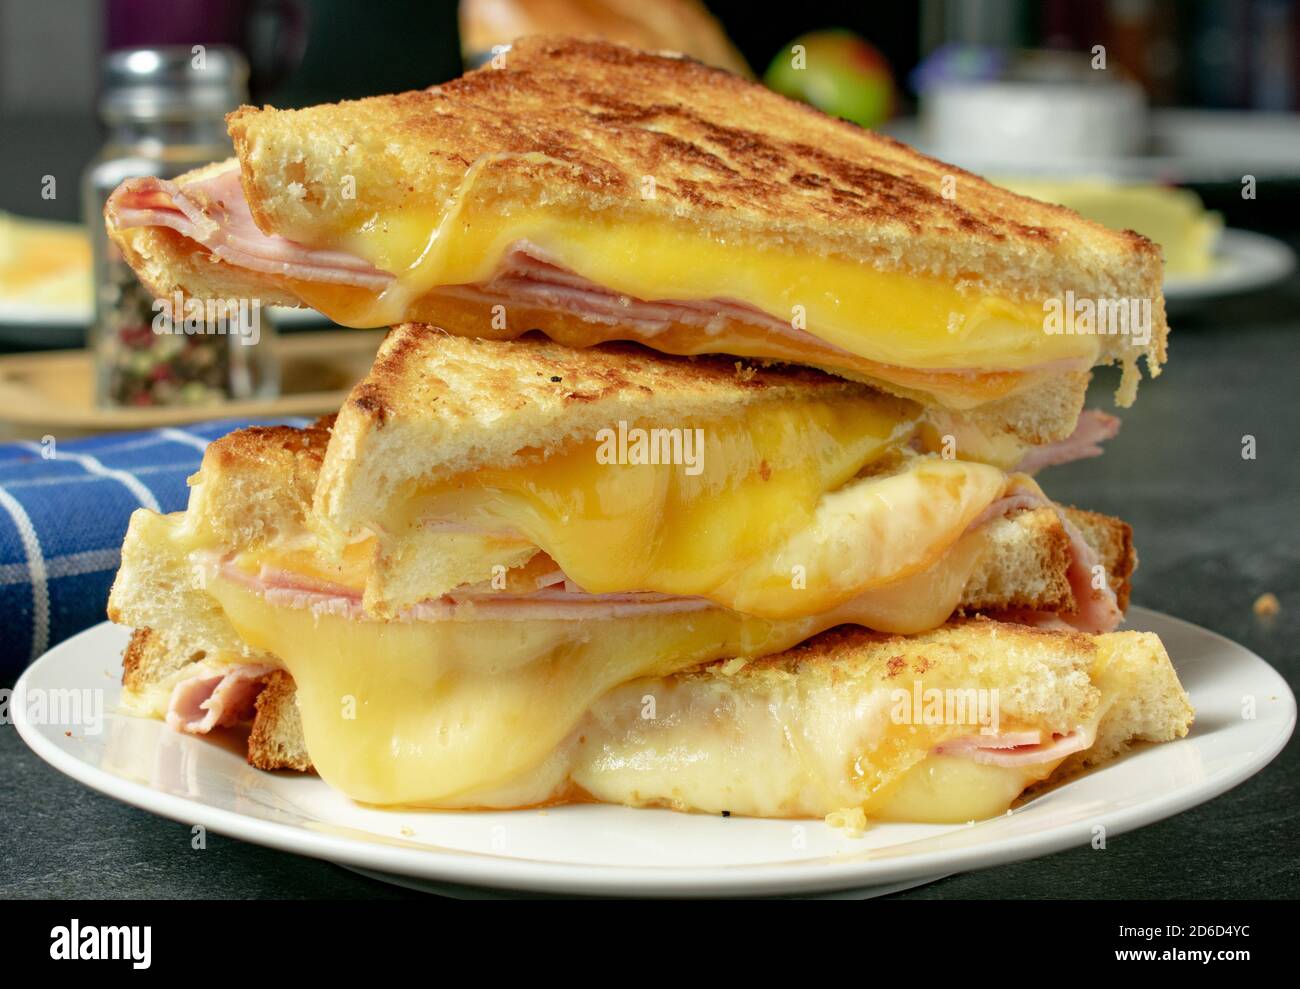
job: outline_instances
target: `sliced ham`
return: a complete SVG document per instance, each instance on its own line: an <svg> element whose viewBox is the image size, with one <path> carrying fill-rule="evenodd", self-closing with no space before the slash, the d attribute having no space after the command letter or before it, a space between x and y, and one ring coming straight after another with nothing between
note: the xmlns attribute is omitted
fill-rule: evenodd
<svg viewBox="0 0 1300 989"><path fill-rule="evenodd" d="M1059 616L1078 630L1095 634L1113 631L1122 622L1124 615L1118 604L1117 595L1104 578L1100 589L1093 586L1094 569L1101 566L1100 557L1085 539L1080 531L1063 513L1058 513L1070 540L1071 555L1067 574L1076 602L1076 611L1071 614Z"/></svg>
<svg viewBox="0 0 1300 989"><path fill-rule="evenodd" d="M1080 416L1074 432L1063 440L1036 447L1027 452L1015 469L1019 472L1032 474L1046 467L1060 465L1083 459L1099 456L1104 452L1101 443L1114 438L1118 433L1122 422L1116 417L1095 408L1083 412Z"/></svg>
<svg viewBox="0 0 1300 989"><path fill-rule="evenodd" d="M936 754L951 755L969 759L977 763L1002 767L1023 767L1058 761L1073 753L1090 748L1095 738L1095 728L1081 728L1064 735L1056 735L1044 742L1037 731L1014 733L1004 736L991 736L977 735L964 737L941 745L934 750Z"/></svg>
<svg viewBox="0 0 1300 989"><path fill-rule="evenodd" d="M237 164L182 189L173 182L152 177L130 180L112 194L108 207L119 229L162 225L206 247L212 255L236 267L305 281L348 285L380 292L393 282L393 276L375 268L359 257L338 251L310 249L278 235L268 235L256 226L243 193Z"/></svg>
<svg viewBox="0 0 1300 989"><path fill-rule="evenodd" d="M1008 516L1016 512L1046 507L1054 507L1053 503L1040 492L1029 488L1016 490L994 501L969 524L968 531L972 531L981 527L991 521Z"/></svg>
<svg viewBox="0 0 1300 989"><path fill-rule="evenodd" d="M1067 576L1076 604L1076 612L1066 613L1021 611L999 615L1000 619L1043 628L1065 628L1095 634L1113 631L1124 620L1116 594L1106 581L1101 588L1093 588L1094 568L1101 564L1100 558L1079 530L1059 508L1034 487L1021 487L993 502L971 522L970 528L975 529L995 519L1007 516L1018 511L1049 507L1056 511L1069 539L1069 558Z"/></svg>
<svg viewBox="0 0 1300 989"><path fill-rule="evenodd" d="M225 673L205 673L185 679L174 687L169 699L165 722L173 729L193 734L206 734L214 728L235 725L249 721L255 713L255 701L264 684L262 678L274 670L272 666L257 664L233 667Z"/></svg>
<svg viewBox="0 0 1300 989"><path fill-rule="evenodd" d="M590 594L557 569L536 580L537 590L525 594L495 590L488 581L464 586L439 598L409 606L395 617L400 621L439 621L475 618L502 620L605 620L609 618L703 610L717 606L707 598L644 592ZM1070 552L1067 574L1078 610L1071 614L1023 612L998 616L1005 620L1044 627L1047 622L1090 633L1113 631L1124 618L1114 591L1107 585L1095 590L1092 585L1093 571L1100 558L1069 519L1029 481L993 502L969 525L971 530L1018 511L1046 507L1056 509L1069 538ZM258 574L250 574L227 560L207 560L225 577L259 593L273 605L356 619L365 618L362 590L263 565Z"/></svg>
<svg viewBox="0 0 1300 989"><path fill-rule="evenodd" d="M360 257L335 250L314 249L258 228L245 199L237 162L231 161L228 167L204 179L181 186L158 178L138 178L124 183L109 199L108 211L117 229L165 226L204 246L211 254L235 267L301 281L345 285L380 293L395 283L394 273L379 270ZM487 305L518 305L565 312L596 325L614 326L626 331L625 338L652 343L654 337L675 326L691 326L706 335L720 334L732 320L757 327L805 350L853 358L849 352L744 302L723 298L687 300L644 300L615 292L562 267L539 246L522 239L508 248L494 276L483 284L439 286L439 294ZM1092 362L1082 359L1051 362L1022 370L1028 373L1086 370ZM976 378L999 369L936 368L933 374Z"/></svg>
<svg viewBox="0 0 1300 989"><path fill-rule="evenodd" d="M515 304L568 312L588 322L633 329L639 339L651 339L677 325L689 325L711 335L723 332L731 320L762 326L766 331L805 346L828 348L842 354L848 353L755 307L727 299L647 301L616 293L561 267L546 251L527 241L519 241L508 251L494 277L486 283L445 288L444 293L481 304Z"/></svg>
<svg viewBox="0 0 1300 989"><path fill-rule="evenodd" d="M499 592L480 584L463 588L435 600L417 603L397 613L397 621L437 621L479 619L504 620L596 620L709 609L717 606L707 599L646 592L588 594L560 575L560 580L527 594ZM355 619L366 618L361 590L265 566L253 575L226 560L217 565L222 576L262 595L269 604Z"/></svg>
<svg viewBox="0 0 1300 989"><path fill-rule="evenodd" d="M691 326L712 337L726 331L731 321L761 328L768 334L810 353L833 354L852 361L853 354L785 320L741 301L723 298L691 300L644 300L610 290L560 266L554 257L538 246L522 239L511 246L493 278L481 284L440 287L440 294L484 306L513 304L572 314L589 323L622 328L630 338L653 344L655 337L677 326ZM1053 361L1029 368L1028 372L1062 372L1086 370L1092 362L1085 359ZM977 378L987 369L958 368L935 368L933 374Z"/></svg>
<svg viewBox="0 0 1300 989"><path fill-rule="evenodd" d="M941 751L945 754L959 754L978 749L992 750L1003 749L1015 749L1040 745L1042 732L1035 729L1016 732L1005 732L993 735L975 735L963 737L939 746L936 751Z"/></svg>

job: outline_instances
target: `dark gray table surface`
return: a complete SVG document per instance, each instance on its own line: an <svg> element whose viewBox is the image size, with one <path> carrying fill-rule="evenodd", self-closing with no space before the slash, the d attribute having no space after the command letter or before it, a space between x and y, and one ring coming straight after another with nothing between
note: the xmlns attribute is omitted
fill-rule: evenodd
<svg viewBox="0 0 1300 989"><path fill-rule="evenodd" d="M1133 590L1135 603L1197 622L1258 652L1281 671L1295 690L1300 673L1300 460L1300 277L1277 291L1225 301L1176 319L1169 366L1161 378L1143 383L1137 406L1124 414L1124 429L1102 458L1053 470L1041 478L1048 492L1062 501L1122 516L1134 525L1141 562ZM350 898L418 896L337 867L213 835L204 851L191 851L188 828L103 797L49 768L27 749L11 726L0 727L0 897ZM899 898L1207 898L1294 897L1300 890L1300 759L1295 738L1275 762L1249 781L1206 805L1109 841L1107 850L1076 849L1033 861L948 878L901 894ZM1255 617L1251 603L1264 591L1277 594L1283 609L1272 621ZM1098 375L1092 402L1108 407L1113 376ZM1242 437L1256 436L1257 460L1242 460Z"/></svg>

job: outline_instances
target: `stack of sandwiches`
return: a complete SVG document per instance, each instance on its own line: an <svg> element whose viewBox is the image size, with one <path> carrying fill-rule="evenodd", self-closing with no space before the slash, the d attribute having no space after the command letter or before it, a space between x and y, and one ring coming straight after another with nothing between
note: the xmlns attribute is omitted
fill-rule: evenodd
<svg viewBox="0 0 1300 989"><path fill-rule="evenodd" d="M110 601L110 618L135 629L123 666L127 706L191 734L248 724L248 760L258 768L313 771L352 799L372 804L487 810L594 801L722 814L948 822L983 818L1140 744L1186 735L1193 711L1158 638L1118 628L1137 558L1123 521L1055 504L1033 477L1043 467L1098 453L1119 422L1082 406L1092 367L1121 364L1120 405L1134 400L1141 359L1158 374L1165 342L1159 251L1146 241L1010 193L881 137L684 58L575 39L528 38L497 63L430 90L295 111L243 108L228 118L238 157L173 180L128 180L106 206L109 234L154 293L312 306L346 325L393 326L371 369L337 414L312 426L240 429L208 447L185 513L134 515ZM1151 319L1142 335L1045 330L1044 311L1068 298L1147 300Z"/></svg>

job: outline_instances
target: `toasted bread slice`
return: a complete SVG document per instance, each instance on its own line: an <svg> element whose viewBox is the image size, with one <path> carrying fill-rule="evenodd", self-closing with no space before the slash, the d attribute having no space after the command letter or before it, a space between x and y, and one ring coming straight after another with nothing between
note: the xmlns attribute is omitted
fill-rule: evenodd
<svg viewBox="0 0 1300 989"><path fill-rule="evenodd" d="M205 577L186 547L177 542L175 534L201 522L209 528L218 544L230 547L259 544L279 532L303 530L329 434L329 419L305 429L286 427L250 427L232 432L208 445L200 472L190 479L192 487L189 511L166 517L142 508L133 513L122 549L120 567L109 596L108 617L119 624L150 628L173 649L181 641L206 654L249 657L251 652L234 631L218 604L201 590Z"/></svg>
<svg viewBox="0 0 1300 989"><path fill-rule="evenodd" d="M436 550L443 532L389 523L413 490L483 471L522 468L542 450L548 458L621 422L650 426L703 424L705 434L714 435L713 424L764 415L763 410L794 402L819 402L835 408L866 400L878 412L917 424L923 433L948 430L950 423L930 430L931 410L902 400L888 402L868 387L806 369L757 368L740 361L717 358L674 358L629 344L574 350L533 335L512 343L454 337L409 323L394 329L381 348L371 374L357 386L339 414L315 494L314 513L342 533L379 532L375 571L366 591L367 607L389 614L413 602L415 593L486 579L489 574L447 570L448 557ZM474 557L475 566L518 564L504 544ZM971 431L992 439L1009 437L972 426ZM897 434L901 450L909 441L906 431ZM1011 437L1012 450L1027 449ZM1106 563L1118 565L1118 552Z"/></svg>
<svg viewBox="0 0 1300 989"><path fill-rule="evenodd" d="M1068 210L1012 193L881 135L833 118L729 74L677 57L646 53L602 42L538 37L517 40L501 69L486 68L429 90L295 110L243 107L228 117L250 205L260 227L308 244L324 225L353 230L376 212L391 212L419 200L448 201L473 163L492 156L492 166L479 181L491 185L502 206L570 202L584 211L655 215L712 227L731 236L775 237L818 255L833 254L950 277L1031 299L1059 296L1070 289L1093 298L1160 298L1161 266L1159 248L1137 234L1109 230ZM364 194L348 199L344 175L353 175ZM655 198L641 196L645 175L656 176ZM956 195L943 196L945 176L956 181Z"/></svg>
<svg viewBox="0 0 1300 989"><path fill-rule="evenodd" d="M1160 249L1135 233L1111 231L1070 211L1016 195L875 133L838 121L751 83L687 60L572 39L527 38L517 41L501 68L482 70L428 91L294 111L242 108L229 118L250 207L260 227L306 243L319 243L322 226L352 230L375 214L391 215L420 202L451 202L474 167L474 193L495 211L509 214L538 204L628 224L645 217L693 227L729 241L774 244L812 255L850 258L884 269L960 280L965 289L1032 301L1065 297L1152 300L1151 340L1144 349L1114 336L1103 342L1099 360L1132 363L1146 352L1154 374L1165 355ZM491 333L485 306L474 320L456 320L455 332ZM547 329L538 312L528 311L518 324ZM877 371L864 377L887 387L904 386ZM809 353L804 362L833 367L833 357ZM356 176L361 193L350 199L346 175ZM1130 400L1136 375L1128 374L1122 400ZM654 178L654 197L644 195L646 175ZM411 318L440 322L438 310Z"/></svg>
<svg viewBox="0 0 1300 989"><path fill-rule="evenodd" d="M311 760L302 735L302 719L296 703L296 688L292 676L282 669L267 675L265 686L257 698L256 711L248 741L247 757L250 764L264 770L288 769L303 772L312 772Z"/></svg>
<svg viewBox="0 0 1300 989"><path fill-rule="evenodd" d="M510 467L523 461L534 449L554 450L618 422L684 423L692 420L736 418L763 404L797 400L837 400L873 396L870 387L805 368L761 368L727 357L672 358L629 343L575 350L534 335L512 343L456 337L414 323L395 327L382 344L370 374L353 389L335 421L334 441L323 465L316 500L317 511L345 529L377 511L397 487L416 478L434 479L487 467ZM900 417L919 414L917 405L900 400L889 406Z"/></svg>
<svg viewBox="0 0 1300 989"><path fill-rule="evenodd" d="M982 776L976 781L953 776L952 764L927 763L941 779L980 783L991 802L982 812L998 813L1023 790L1053 785L1118 756L1136 741L1163 742L1187 735L1194 711L1157 636L1129 631L1089 637L978 619L954 622L922 636L887 636L847 627L825 633L787 652L752 661L722 661L667 677L638 679L620 686L598 701L557 754L528 778L503 788L462 796L459 806L498 807L591 800L707 812L779 817L822 816L844 808L865 808L871 818L926 819L925 798L935 796L906 776L955 735L978 734L972 706L962 728L946 723L908 724L909 745L896 748L893 760L864 752L843 726L883 719L903 695L940 691L968 698L990 697L1002 731L1034 727L1046 739L1086 730L1092 745L1017 774L959 767ZM248 761L259 768L307 771L311 766L290 675L276 671L259 697L248 748ZM141 630L132 641L131 652L161 649L160 642ZM647 697L655 699L655 717L645 718ZM928 819L963 819L938 811ZM891 795L885 802L871 795L878 790ZM846 778L850 764L859 775Z"/></svg>
<svg viewBox="0 0 1300 989"><path fill-rule="evenodd" d="M316 306L351 326L423 321L463 335L511 338L533 328L573 346L630 338L678 355L716 352L819 366L919 400L1001 416L1006 424L1030 423L1048 441L1068 435L1081 404L1085 364L1120 362L1126 368L1119 400L1132 401L1142 354L1154 375L1164 358L1166 337L1159 249L1135 234L1110 231L1061 208L1030 200L736 77L678 57L642 53L603 42L535 38L518 41L503 63L426 91L291 111L246 107L229 116L240 182L211 180L234 163L181 176L173 185L135 179L109 201L109 231L154 292L223 297L246 295ZM1048 334L1044 304L1068 296L1098 303L1134 300L1150 305L1148 334ZM683 237L696 261L671 273L645 260L604 268L589 259L624 253L578 242L610 230L640 247ZM744 286L724 276L770 264L778 274L802 260L829 279L827 265L845 265L841 288L764 293L781 275ZM445 248L464 264L431 266L424 248L455 213L439 245L491 221L517 224L488 244ZM998 312L998 340L1012 318L1018 328L1015 345L979 350L988 304ZM850 315L850 296L899 298L907 290L914 302ZM163 222L153 203L187 199ZM570 225L539 246L540 230L560 220ZM902 277L865 291L863 278ZM230 199L242 195L236 232ZM585 297L565 296L578 278ZM841 300L824 313L817 298Z"/></svg>
<svg viewBox="0 0 1300 989"><path fill-rule="evenodd" d="M316 504L317 511L345 529L374 514L398 486L415 478L433 479L486 467L509 468L537 449L554 450L621 420L671 425L699 419L725 420L770 403L808 399L832 402L877 396L873 388L803 367L755 367L751 362L723 357L674 358L628 343L574 350L533 334L513 342L461 338L415 323L395 327L382 344L371 372L352 392L336 420L337 437L324 463ZM1013 427L977 412L963 418L973 429L1022 451L1044 438L1030 420ZM900 417L929 415L923 407L901 400L881 407ZM1009 455L1004 467L1020 458Z"/></svg>

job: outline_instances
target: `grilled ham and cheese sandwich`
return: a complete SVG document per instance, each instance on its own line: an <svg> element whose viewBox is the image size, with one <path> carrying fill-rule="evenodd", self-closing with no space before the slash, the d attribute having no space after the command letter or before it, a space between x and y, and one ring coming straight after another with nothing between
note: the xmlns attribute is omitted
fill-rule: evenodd
<svg viewBox="0 0 1300 989"><path fill-rule="evenodd" d="M340 410L316 485L307 554L325 547L364 566L339 582L361 588L366 611L388 617L459 587L476 586L542 555L553 569L534 576L619 603L616 596L654 594L774 621L820 615L902 633L934 627L952 612L985 538L982 524L1017 508L1051 505L1031 478L1009 471L1032 454L997 434L938 435L923 406L812 370L751 367L733 360L672 358L631 345L574 350L536 337L509 343L452 337L421 325L395 328L379 351L374 367ZM1065 520L1079 564L1075 572L1079 620L1097 632L1117 621L1114 587L1094 588L1084 575L1095 565L1084 538Z"/></svg>
<svg viewBox="0 0 1300 989"><path fill-rule="evenodd" d="M673 354L721 353L816 366L926 404L968 411L1033 443L1062 440L1074 429L1090 367L1117 362L1125 367L1119 401L1132 401L1142 355L1154 375L1165 355L1160 251L1139 235L1108 230L1064 209L1027 199L727 73L679 57L642 53L605 42L531 37L515 43L502 62L429 90L290 111L242 107L228 119L238 158L169 181L134 178L118 189L105 207L109 231L143 281L160 295L257 296L270 303L312 306L348 326L380 326L406 321L435 324L459 335L511 339L534 328L573 347L630 339ZM1047 309L1064 299L1148 306L1145 332L1048 332Z"/></svg>
<svg viewBox="0 0 1300 989"><path fill-rule="evenodd" d="M604 696L632 681L660 680L722 660L779 654L832 627L848 623L887 632L923 633L964 610L1007 613L1102 631L1119 621L1135 561L1128 527L1117 520L1053 506L1032 480L987 463L926 452L925 408L816 371L749 367L742 362L669 357L629 345L572 350L543 339L477 342L407 325L394 330L335 421L304 430L276 427L239 430L208 447L186 512L165 517L143 509L132 518L109 608L113 620L147 631L149 661L128 666L127 696L136 708L198 733L243 715L270 680L284 696L288 677L310 762L328 782L359 801L443 807L500 806L564 799L577 768L570 741ZM673 429L693 431L698 461L600 455L601 442Z"/></svg>
<svg viewBox="0 0 1300 989"><path fill-rule="evenodd" d="M346 748L352 774L372 782L361 799L461 809L506 809L589 801L763 817L825 817L846 812L873 820L949 823L993 817L1006 811L1026 792L1053 785L1126 752L1134 743L1167 741L1186 735L1194 712L1156 635L1133 632L1088 635L980 619L951 622L919 636L893 636L842 626L783 653L759 659L720 660L669 675L628 680L597 698L560 739L534 744L532 765L509 779L479 771L477 783L447 794L428 776L410 790L395 789L409 773L436 772L435 762L392 719L402 711L391 687L365 693L359 716L319 722L313 695L269 655L261 665L221 665L143 628L134 634L124 660L127 697L146 713L151 698L170 697L169 720L186 731L251 721L247 758L260 769L320 770L333 783L340 748ZM443 710L428 688L407 702L442 724ZM471 721L501 715L493 695L459 715ZM498 731L524 727L505 721ZM371 681L386 677L371 667Z"/></svg>

